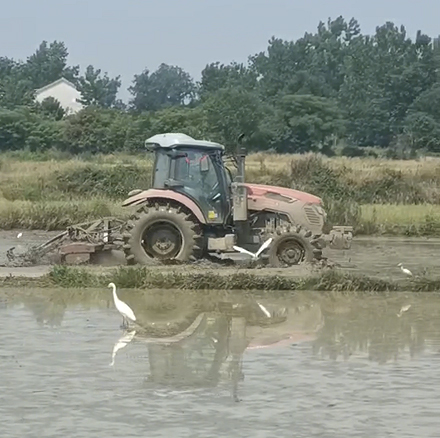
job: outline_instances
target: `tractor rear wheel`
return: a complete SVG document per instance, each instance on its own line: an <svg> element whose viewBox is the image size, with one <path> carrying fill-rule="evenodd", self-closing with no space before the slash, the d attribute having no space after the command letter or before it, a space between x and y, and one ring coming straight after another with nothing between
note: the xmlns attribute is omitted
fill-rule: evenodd
<svg viewBox="0 0 440 438"><path fill-rule="evenodd" d="M187 214L179 209L169 205L160 205L152 206L148 205L141 208L127 224L128 231L124 236L124 250L128 264L140 264L145 265L150 264L154 261L172 261L187 262L199 258L202 252L201 243L202 239L200 227L198 223L191 214Z"/></svg>
<svg viewBox="0 0 440 438"><path fill-rule="evenodd" d="M282 230L278 229L276 233L272 235L273 239L268 252L268 264L274 267L288 267L305 263L309 263L313 261L322 259L322 250L320 246L320 236L313 236L311 232L299 226L292 230Z"/></svg>

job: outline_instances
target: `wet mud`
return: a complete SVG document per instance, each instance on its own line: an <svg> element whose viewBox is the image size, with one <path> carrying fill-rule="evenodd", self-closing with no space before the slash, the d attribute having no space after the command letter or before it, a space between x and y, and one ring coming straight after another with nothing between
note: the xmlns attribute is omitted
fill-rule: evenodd
<svg viewBox="0 0 440 438"><path fill-rule="evenodd" d="M343 271L365 275L371 277L392 280L399 280L405 277L397 265L401 263L415 275L435 275L440 273L440 239L422 238L355 237L351 249L346 251L325 249L323 254L333 264ZM9 248L14 247L17 254L23 254L31 247L43 243L60 232L28 231L13 230L0 232L0 277L13 276L38 277L50 271L51 259L47 258L39 265L22 267L18 266L8 266L6 253ZM291 277L300 277L309 275L315 269L311 266L303 265L286 269L264 268L256 268L248 269L249 264L238 253L235 257L240 263L232 266L205 260L190 265L178 266L171 266L159 265L158 269L164 272L170 271L183 273L204 271L208 268L213 269L220 275L229 275L239 272L251 273L255 275L279 275ZM103 255L98 266L90 266L91 271L101 272L107 268L126 264L122 253L115 251L110 255ZM20 232L24 233L20 238L16 238Z"/></svg>

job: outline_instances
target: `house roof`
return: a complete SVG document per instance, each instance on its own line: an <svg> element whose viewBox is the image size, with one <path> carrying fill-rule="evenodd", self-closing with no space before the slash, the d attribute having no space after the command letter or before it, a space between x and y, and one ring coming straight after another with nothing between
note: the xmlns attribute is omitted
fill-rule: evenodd
<svg viewBox="0 0 440 438"><path fill-rule="evenodd" d="M76 90L76 86L74 84L63 77L41 88L35 90L35 94L36 92L37 94L47 90L61 83L64 83L70 86Z"/></svg>

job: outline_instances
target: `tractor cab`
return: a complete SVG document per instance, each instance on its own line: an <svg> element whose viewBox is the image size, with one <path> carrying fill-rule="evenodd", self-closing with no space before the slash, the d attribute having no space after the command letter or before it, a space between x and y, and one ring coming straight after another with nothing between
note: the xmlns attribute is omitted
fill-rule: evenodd
<svg viewBox="0 0 440 438"><path fill-rule="evenodd" d="M230 182L231 178L223 163L222 157L224 152L224 146L212 142L196 140L183 134L161 134L148 139L146 143L147 150L155 152L152 187L156 189L170 189L191 199L198 205L208 222L212 224L223 224L227 219L231 210Z"/></svg>

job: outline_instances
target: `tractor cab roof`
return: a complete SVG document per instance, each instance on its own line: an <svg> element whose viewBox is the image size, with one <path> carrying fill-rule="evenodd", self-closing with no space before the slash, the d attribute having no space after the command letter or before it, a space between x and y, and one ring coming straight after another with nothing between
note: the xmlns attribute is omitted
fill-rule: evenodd
<svg viewBox="0 0 440 438"><path fill-rule="evenodd" d="M145 145L148 150L152 151L156 149L162 148L167 149L171 149L179 147L193 147L203 149L213 149L225 151L225 147L218 143L207 141L201 140L197 140L185 134L179 133L166 133L164 134L158 134L151 137L145 141Z"/></svg>

